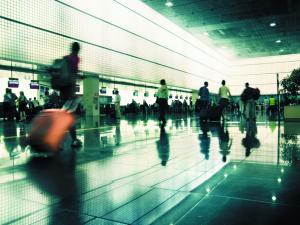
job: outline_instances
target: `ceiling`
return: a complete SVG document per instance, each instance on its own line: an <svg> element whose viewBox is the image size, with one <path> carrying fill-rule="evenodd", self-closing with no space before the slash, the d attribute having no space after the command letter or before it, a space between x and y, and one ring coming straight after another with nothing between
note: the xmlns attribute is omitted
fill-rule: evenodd
<svg viewBox="0 0 300 225"><path fill-rule="evenodd" d="M241 58L246 58L268 56L292 54L300 53L300 0L171 0L174 7L165 7L166 0L142 0L142 1L161 14L190 33L197 38L210 45L217 47L217 49L225 54L230 54L234 57ZM271 27L269 24L275 22L277 26Z"/></svg>

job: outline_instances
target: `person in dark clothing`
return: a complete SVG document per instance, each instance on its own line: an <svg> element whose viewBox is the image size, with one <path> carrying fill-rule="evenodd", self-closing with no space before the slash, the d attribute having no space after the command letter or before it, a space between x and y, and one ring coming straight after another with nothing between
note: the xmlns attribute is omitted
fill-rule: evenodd
<svg viewBox="0 0 300 225"><path fill-rule="evenodd" d="M250 87L248 82L246 83L245 84L245 88L241 96L242 101L245 103L245 116L247 120L251 119L255 119L256 117L256 101L254 99L253 92L253 88Z"/></svg>
<svg viewBox="0 0 300 225"><path fill-rule="evenodd" d="M168 89L166 83L166 82L163 78L160 82L161 86L158 90L157 93L157 103L159 107L159 121L160 121L162 126L165 126L166 124L166 120L165 116L167 112L168 108Z"/></svg>
<svg viewBox="0 0 300 225"><path fill-rule="evenodd" d="M25 121L26 119L26 114L28 101L26 97L25 96L23 90L22 92L21 90L20 95L18 99L18 108L20 117L20 121Z"/></svg>
<svg viewBox="0 0 300 225"><path fill-rule="evenodd" d="M10 104L11 100L11 96L10 93L9 88L6 88L6 91L4 95L3 110L4 116L4 120L8 120L9 119L9 115L11 111L11 105L10 107L11 102Z"/></svg>
<svg viewBox="0 0 300 225"><path fill-rule="evenodd" d="M210 95L209 91L207 87L208 87L208 83L206 80L204 83L204 86L200 88L198 94L200 99L199 99L200 117L202 119L206 121L207 119L207 112L210 96Z"/></svg>
<svg viewBox="0 0 300 225"><path fill-rule="evenodd" d="M62 99L63 102L65 103L70 100L70 101L75 100L76 96L75 94L76 92L76 80L78 76L78 65L80 60L78 56L80 50L80 46L78 42L73 42L71 48L71 54L65 56L67 60L69 67L69 73L70 81L68 86L66 86L60 90L60 95ZM76 131L76 127L74 126L70 128L70 134L72 138L72 146L75 147L79 147L82 145L81 141L77 138Z"/></svg>

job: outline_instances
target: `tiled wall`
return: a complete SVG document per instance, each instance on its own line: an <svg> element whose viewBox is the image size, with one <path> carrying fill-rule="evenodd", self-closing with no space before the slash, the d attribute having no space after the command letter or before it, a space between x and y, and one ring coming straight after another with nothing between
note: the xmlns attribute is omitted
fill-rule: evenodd
<svg viewBox="0 0 300 225"><path fill-rule="evenodd" d="M162 17L154 11L146 6L141 1L131 0L127 5L126 1L104 0L67 0L63 1L45 0L1 0L0 17L0 59L4 59L39 64L50 64L52 60L68 53L70 42L79 41L83 49L80 54L81 59L80 70L145 81L159 82L160 78L165 78L170 85L199 89L205 80L209 81L211 90L216 90L228 67L225 62L212 50L198 42L193 37Z"/></svg>

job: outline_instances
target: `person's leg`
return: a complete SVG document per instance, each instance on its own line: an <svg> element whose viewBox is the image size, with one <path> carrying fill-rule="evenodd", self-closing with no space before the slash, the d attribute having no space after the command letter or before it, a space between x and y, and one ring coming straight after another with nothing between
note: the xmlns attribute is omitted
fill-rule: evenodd
<svg viewBox="0 0 300 225"><path fill-rule="evenodd" d="M248 119L249 119L250 109L250 100L247 100L245 103L245 118Z"/></svg>
<svg viewBox="0 0 300 225"><path fill-rule="evenodd" d="M250 105L249 108L249 119L255 119L256 115L256 109L255 100L251 99L252 100L249 100Z"/></svg>

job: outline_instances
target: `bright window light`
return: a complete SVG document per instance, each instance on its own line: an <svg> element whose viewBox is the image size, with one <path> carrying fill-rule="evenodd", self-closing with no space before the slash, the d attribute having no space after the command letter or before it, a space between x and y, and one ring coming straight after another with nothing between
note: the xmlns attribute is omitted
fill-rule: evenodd
<svg viewBox="0 0 300 225"><path fill-rule="evenodd" d="M209 36L209 33L208 32L204 32L205 37L206 36Z"/></svg>
<svg viewBox="0 0 300 225"><path fill-rule="evenodd" d="M277 23L274 22L270 23L271 28L272 27L275 27L277 25L275 24Z"/></svg>
<svg viewBox="0 0 300 225"><path fill-rule="evenodd" d="M172 7L173 5L174 4L170 1L166 1L165 5L168 7Z"/></svg>

